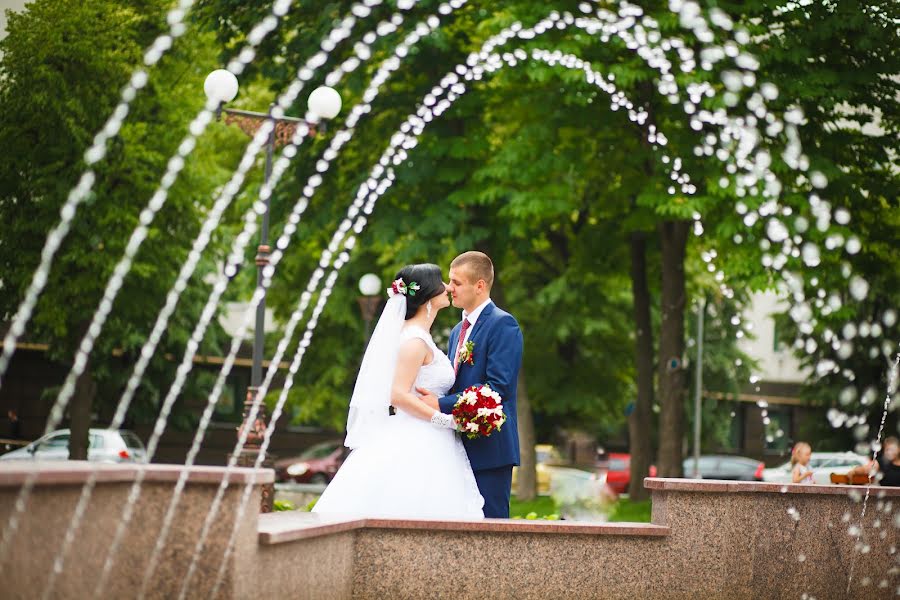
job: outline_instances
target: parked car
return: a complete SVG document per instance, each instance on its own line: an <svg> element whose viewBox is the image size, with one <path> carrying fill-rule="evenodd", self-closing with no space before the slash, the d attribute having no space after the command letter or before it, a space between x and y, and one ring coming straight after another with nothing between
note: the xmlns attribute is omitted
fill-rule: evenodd
<svg viewBox="0 0 900 600"><path fill-rule="evenodd" d="M555 446L548 444L535 444L536 473L536 482L538 495L550 495L551 476L554 471L564 466L566 462ZM517 484L518 472L518 467L513 467L512 476L512 488L514 492Z"/></svg>
<svg viewBox="0 0 900 600"><path fill-rule="evenodd" d="M852 467L868 464L869 457L849 452L813 452L809 465L813 472L814 484L831 484L831 473L845 475ZM767 482L784 483L792 483L791 475L792 467L790 461L779 466L762 470L762 480Z"/></svg>
<svg viewBox="0 0 900 600"><path fill-rule="evenodd" d="M626 453L609 453L604 455L599 462L599 471L606 474L606 482L612 490L619 494L627 493L630 482L630 454ZM648 470L648 476L655 477L657 472L655 466L651 465Z"/></svg>
<svg viewBox="0 0 900 600"><path fill-rule="evenodd" d="M88 461L123 463L127 462L142 463L147 461L145 448L139 437L129 430L93 429L89 430ZM69 454L70 429L54 431L23 447L0 456L0 460L68 460Z"/></svg>
<svg viewBox="0 0 900 600"><path fill-rule="evenodd" d="M699 478L705 479L752 481L762 481L762 477L765 466L761 461L746 457L729 455L700 455L699 460ZM695 467L693 457L688 457L683 462L684 477L695 478L694 471Z"/></svg>
<svg viewBox="0 0 900 600"><path fill-rule="evenodd" d="M350 451L344 445L342 440L334 440L317 444L305 450L298 456L279 460L275 462L276 481L283 482L328 484L335 475Z"/></svg>

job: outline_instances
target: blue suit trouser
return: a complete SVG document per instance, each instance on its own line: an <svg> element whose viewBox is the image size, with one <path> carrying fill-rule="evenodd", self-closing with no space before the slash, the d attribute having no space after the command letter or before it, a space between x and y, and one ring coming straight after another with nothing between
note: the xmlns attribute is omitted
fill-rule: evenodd
<svg viewBox="0 0 900 600"><path fill-rule="evenodd" d="M510 501L512 474L512 464L496 468L474 471L474 474L478 488L484 500L484 506L483 510L485 518L509 518L510 512Z"/></svg>

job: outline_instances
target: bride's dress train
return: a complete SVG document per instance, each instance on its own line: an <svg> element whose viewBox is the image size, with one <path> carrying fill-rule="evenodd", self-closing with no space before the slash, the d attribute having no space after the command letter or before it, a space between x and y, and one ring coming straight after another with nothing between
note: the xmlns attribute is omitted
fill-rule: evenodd
<svg viewBox="0 0 900 600"><path fill-rule="evenodd" d="M352 451L315 506L312 512L367 517L443 519L483 519L483 501L462 443L453 430L435 427L429 422L398 411L396 415L390 416L365 445ZM420 368L414 386L428 389L440 396L445 395L454 383L454 371L449 359L436 347L428 332L409 326L403 332L404 339L415 337L427 342L434 355L432 362Z"/></svg>

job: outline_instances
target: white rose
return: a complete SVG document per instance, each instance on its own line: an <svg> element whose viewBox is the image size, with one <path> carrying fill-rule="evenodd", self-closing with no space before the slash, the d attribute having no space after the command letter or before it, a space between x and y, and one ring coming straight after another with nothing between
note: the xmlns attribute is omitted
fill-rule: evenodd
<svg viewBox="0 0 900 600"><path fill-rule="evenodd" d="M466 425L466 428L468 431L477 432L479 428L478 424L474 423L475 422L471 422Z"/></svg>

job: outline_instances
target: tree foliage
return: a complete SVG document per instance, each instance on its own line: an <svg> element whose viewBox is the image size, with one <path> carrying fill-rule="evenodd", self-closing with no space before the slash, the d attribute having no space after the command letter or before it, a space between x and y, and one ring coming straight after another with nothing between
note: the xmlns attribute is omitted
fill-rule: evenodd
<svg viewBox="0 0 900 600"><path fill-rule="evenodd" d="M20 13L9 13L9 35L0 44L0 142L7 152L0 168L0 218L5 224L0 240L0 268L3 290L0 312L10 318L32 278L47 234L58 221L61 207L86 166L81 156L118 102L119 92L142 59L142 52L163 30L166 1L148 0L125 5L101 0L93 3L37 0ZM28 339L49 344L49 357L68 366L97 306L104 288L138 220L139 213L151 197L193 114L203 106L202 81L216 54L209 35L195 33L186 37L153 72L147 87L141 91L105 160L97 165L94 190L79 211L49 273L49 279L28 328ZM72 402L105 415L118 397L169 289L212 201L214 189L222 184L234 158L240 134L211 132L214 142L192 155L140 250L92 354L87 373L87 392ZM155 414L156 406L174 377L174 356L180 357L209 289L202 277L215 271L222 239L218 237L197 271L169 325L134 404L129 423L142 422ZM221 354L222 331L215 325L203 346L208 354ZM186 395L202 395L209 378L201 373L189 380Z"/></svg>
<svg viewBox="0 0 900 600"><path fill-rule="evenodd" d="M445 267L456 253L474 248L490 253L499 273L494 299L518 317L526 337L524 377L539 437L549 439L559 427L577 426L605 438L619 432L638 389L659 388L662 474L680 475L684 412L690 372L685 369L685 310L702 293L725 315L737 311L746 291L776 286L780 269L805 273L800 285L816 314L814 329L801 334L825 341L803 356L812 366L843 352L831 342L838 323L879 321L885 340L896 334L885 321L886 310L897 305L897 34L890 2L790 4L760 0L745 3L712 2L746 27L761 63L756 84L773 81L781 92L770 108L802 107L805 161L828 178L827 197L809 202L810 175L798 177L780 156L785 136L768 143L781 184L782 216L803 237L779 249L766 239L765 220L749 222L745 215L768 201L761 194L738 192L719 161L703 153L684 107L656 92L659 74L619 37L603 40L580 30L552 30L531 41L516 40L509 48L548 48L578 55L615 81L619 90L648 112L647 125L635 123L580 72L528 59L467 84L467 92L427 128L382 199L334 291L289 397L291 420L341 426L366 337L356 304L356 280L372 270L388 282L405 263L430 261ZM144 48L161 29L165 1L149 0L127 7L105 0L90 5L40 0L11 21L0 70L0 139L13 157L0 168L0 214L11 226L0 239L5 313L11 313L29 281L44 237L83 166L80 157ZM31 335L51 341L57 356L70 358L107 278L189 117L200 107L201 77L241 47L252 26L270 12L270 2L200 0L191 31L157 69L100 169L94 196L79 214L36 313ZM456 64L462 63L490 37L516 21L530 26L553 10L537 0L508 0L490 4L471 2L443 19L443 26L411 48L328 171L279 268L268 301L283 324L294 309L338 222L402 121ZM140 253L93 359L93 376L120 387L122 369L108 358L120 348L129 361L142 342L217 186L235 165L239 134L214 127L198 147ZM259 46L256 60L244 74L236 106L258 110L287 86L333 25L350 12L350 0L297 5ZM439 4L425 0L396 23L397 31L372 44L372 58L339 82L345 112L301 147L270 204L276 236L330 139L396 42ZM242 213L259 188L257 172L230 214L167 335L163 350L179 355L207 290L200 277L215 269ZM645 242L656 373L637 377L630 244L637 233ZM712 319L710 380L721 389L737 390L748 371L733 366L738 354L730 319ZM668 167L645 140L648 123L666 133L668 158L679 157L697 190L689 195L673 189ZM379 4L351 39L340 43L305 90L323 83L329 68L350 57L363 29L392 15L395 5ZM723 107L721 68L679 70L678 53L670 50L677 84L709 82L717 93L705 106ZM882 365L872 366L871 343L856 341L851 360L858 385L874 385L883 375ZM688 36L666 2L641 3L665 35ZM864 303L852 300L844 274L850 267L869 281L870 293ZM171 374L171 364L158 358L144 391L150 400ZM848 210L853 220L819 231L823 203ZM820 248L821 264L809 273L797 247L808 241ZM725 275L717 279L698 258L711 250ZM459 316L446 311L438 317L438 343ZM234 282L246 297L252 287L252 269L243 269ZM647 414L635 431L656 440ZM563 2L552 8L579 14L579 3ZM821 381L837 390L840 367ZM771 254L788 251L786 265L774 267ZM221 349L218 332L206 340L210 353ZM862 251L834 240L858 237ZM737 298L721 297L723 284L737 290ZM881 129L868 130L877 112ZM305 114L302 98L291 112ZM271 356L277 335L266 341Z"/></svg>

